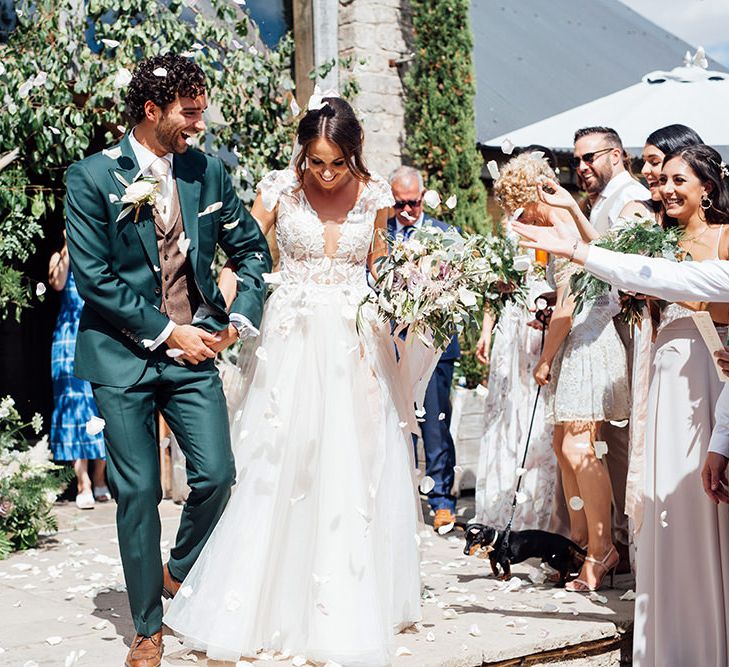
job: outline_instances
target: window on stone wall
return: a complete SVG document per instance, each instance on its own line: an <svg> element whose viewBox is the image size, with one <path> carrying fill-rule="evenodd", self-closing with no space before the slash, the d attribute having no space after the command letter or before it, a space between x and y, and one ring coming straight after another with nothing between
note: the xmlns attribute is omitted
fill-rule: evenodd
<svg viewBox="0 0 729 667"><path fill-rule="evenodd" d="M271 48L275 47L283 36L293 29L293 19L292 0L247 0L245 7L253 21L258 25L263 42Z"/></svg>

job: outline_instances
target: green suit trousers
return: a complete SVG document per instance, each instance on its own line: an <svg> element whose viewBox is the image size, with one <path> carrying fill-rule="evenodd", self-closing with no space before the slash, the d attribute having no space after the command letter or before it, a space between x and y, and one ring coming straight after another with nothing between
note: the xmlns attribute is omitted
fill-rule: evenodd
<svg viewBox="0 0 729 667"><path fill-rule="evenodd" d="M175 434L187 461L187 476L191 491L183 510L175 545L169 559L170 574L181 582L194 563L215 526L227 502L235 476L234 460L231 452L228 414L220 377L211 359L196 366L176 364L160 353L159 358L150 360L141 378L133 385L125 387L92 384L97 405L106 424L105 429L110 490L117 503L117 525L119 545L133 620L138 633L147 637L160 630L162 621L162 566L160 546L161 526L157 507L162 498L158 444L156 436L155 410L159 409Z"/></svg>

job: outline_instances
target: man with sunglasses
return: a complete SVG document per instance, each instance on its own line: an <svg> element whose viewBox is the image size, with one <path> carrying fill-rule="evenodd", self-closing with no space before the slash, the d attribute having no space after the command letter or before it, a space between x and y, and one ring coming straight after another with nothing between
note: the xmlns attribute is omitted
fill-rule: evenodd
<svg viewBox="0 0 729 667"><path fill-rule="evenodd" d="M460 357L459 339L455 335L446 350L442 354L427 387L424 401L425 415L421 427L426 463L426 475L434 479L435 485L428 495L428 502L435 513L434 530L455 522L455 498L452 493L454 483L456 458L455 447L450 431L451 410L450 393L455 361ZM395 215L388 220L388 235L408 239L417 228L430 225L447 230L448 225L424 213L423 208L424 185L421 173L412 167L402 166L393 172L389 180L395 201L394 209Z"/></svg>
<svg viewBox="0 0 729 667"><path fill-rule="evenodd" d="M626 167L626 156L621 139L614 129L607 127L586 127L578 130L574 136L574 153L570 163L587 195L591 205L590 222L600 235L604 234L622 218L631 217L635 214L652 215L650 207L650 191L630 175ZM630 572L628 552L628 520L624 510L629 456L629 429L628 425L616 426L607 422L601 429L601 438L607 442L609 454L606 458L611 480L615 509L613 516L613 540L621 557L618 572ZM618 317L613 320L617 330L626 348L629 376L632 376L633 341L629 327Z"/></svg>

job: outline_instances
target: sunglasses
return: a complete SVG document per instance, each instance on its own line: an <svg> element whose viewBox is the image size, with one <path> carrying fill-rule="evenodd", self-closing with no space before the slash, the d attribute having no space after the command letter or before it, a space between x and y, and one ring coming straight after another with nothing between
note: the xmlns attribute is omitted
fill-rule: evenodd
<svg viewBox="0 0 729 667"><path fill-rule="evenodd" d="M422 198L418 199L404 200L397 200L394 204L394 208L399 209L403 209L407 206L414 208L420 205L422 201Z"/></svg>
<svg viewBox="0 0 729 667"><path fill-rule="evenodd" d="M613 146L595 151L586 153L581 156L574 156L569 158L568 161L569 166L575 169L579 166L581 162L588 164L592 164L596 158L600 155L608 152L614 150Z"/></svg>

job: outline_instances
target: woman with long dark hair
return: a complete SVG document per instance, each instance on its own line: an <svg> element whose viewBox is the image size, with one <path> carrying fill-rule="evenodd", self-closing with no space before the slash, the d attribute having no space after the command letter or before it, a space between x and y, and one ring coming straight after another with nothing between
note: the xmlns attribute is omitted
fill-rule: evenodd
<svg viewBox="0 0 729 667"><path fill-rule="evenodd" d="M394 634L420 619L419 557L416 541L418 514L409 436L401 426L406 409L396 385L396 364L390 328L365 307L357 334L357 307L368 292L365 268L386 252L383 233L388 208L395 203L387 182L367 170L362 155L363 131L350 105L330 96L304 115L297 130L297 147L290 168L271 172L261 180L252 212L265 232L275 226L281 270L270 278L278 286L266 303L256 366L247 395L234 414L231 434L239 480L222 518L169 608L164 621L192 648L204 650L210 658L236 661L264 650L302 656L313 661L377 667L391 663Z"/></svg>

